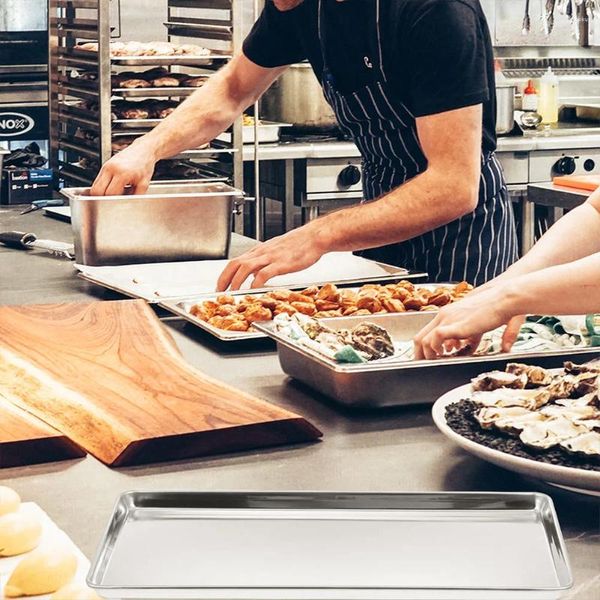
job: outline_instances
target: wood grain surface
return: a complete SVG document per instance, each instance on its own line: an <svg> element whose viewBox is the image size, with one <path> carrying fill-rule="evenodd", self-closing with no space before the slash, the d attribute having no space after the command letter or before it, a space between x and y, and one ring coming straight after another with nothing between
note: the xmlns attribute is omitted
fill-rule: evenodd
<svg viewBox="0 0 600 600"><path fill-rule="evenodd" d="M85 456L85 452L58 431L4 399L0 396L0 468L5 468L67 459Z"/></svg>
<svg viewBox="0 0 600 600"><path fill-rule="evenodd" d="M219 382L193 368L184 361L172 339L148 305L142 300L0 307L0 394L16 405L38 417L106 464L113 466L177 459L281 444L314 441L321 433L302 417Z"/></svg>

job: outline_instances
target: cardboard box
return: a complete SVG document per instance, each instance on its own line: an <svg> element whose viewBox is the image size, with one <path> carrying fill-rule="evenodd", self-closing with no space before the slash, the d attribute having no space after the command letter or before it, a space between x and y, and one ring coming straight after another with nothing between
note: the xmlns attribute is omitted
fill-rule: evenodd
<svg viewBox="0 0 600 600"><path fill-rule="evenodd" d="M54 172L50 169L36 169L34 170L22 169L11 171L4 171L2 178L2 183L0 197L0 204L8 205L25 204L29 204L33 201L52 197L54 186Z"/></svg>

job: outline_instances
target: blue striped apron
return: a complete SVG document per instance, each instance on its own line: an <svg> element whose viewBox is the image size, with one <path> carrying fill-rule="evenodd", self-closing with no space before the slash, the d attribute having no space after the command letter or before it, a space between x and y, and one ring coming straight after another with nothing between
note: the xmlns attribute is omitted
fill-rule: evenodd
<svg viewBox="0 0 600 600"><path fill-rule="evenodd" d="M426 170L427 162L417 136L416 119L407 106L392 92L383 68L382 49L379 21L381 0L372 3L375 8L373 17L367 24L367 39L371 40L371 56L364 56L364 64L356 67L363 70L367 84L351 92L341 92L336 87L335 80L328 67L325 21L323 17L323 1L319 0L318 9L319 34L324 66L322 81L325 97L334 110L341 129L356 143L363 160L363 179L364 201L374 200L388 193ZM431 281L438 282L465 280L478 286L506 270L517 258L517 242L514 215L500 163L494 153L482 153L479 200L475 211L439 228L407 241L365 251L364 256L415 270L428 272Z"/></svg>

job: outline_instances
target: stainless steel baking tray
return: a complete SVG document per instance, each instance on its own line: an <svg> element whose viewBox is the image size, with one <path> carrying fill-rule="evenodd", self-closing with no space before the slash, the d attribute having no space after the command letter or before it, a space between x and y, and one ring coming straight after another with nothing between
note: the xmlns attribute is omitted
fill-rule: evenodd
<svg viewBox="0 0 600 600"><path fill-rule="evenodd" d="M178 96L186 96L191 94L201 88L187 87L159 87L157 88L113 88L112 91L113 95L118 95L124 97L133 98L160 97L167 96L171 97Z"/></svg>
<svg viewBox="0 0 600 600"><path fill-rule="evenodd" d="M117 196L89 197L89 188L75 188L65 189L61 192L70 199L77 263L87 265L111 265L154 262L183 261L222 258L228 255L231 235L234 204L243 200L243 192L222 183L197 183L188 185L152 184L146 194Z"/></svg>
<svg viewBox="0 0 600 600"><path fill-rule="evenodd" d="M190 310L193 305L203 302L212 300L215 301L218 295L214 294L206 294L191 298L187 298L180 300L162 301L157 303L159 306L199 327L221 341L227 342L246 341L244 340L267 338L267 334L261 331L254 330L246 332L238 332L222 330L190 314ZM245 292L237 292L229 295L242 298L248 295L259 296L264 292L260 294L250 293L246 290ZM419 287L431 289L435 289L441 285L429 284L419 284ZM407 312L397 314L398 318L409 318L416 313ZM327 321L334 323L340 320L343 327L345 322L345 317L336 317ZM416 277L422 277L423 274L409 274L402 277L409 280ZM347 287L344 289L349 289L354 291L358 291L360 287ZM429 313L432 317L436 313Z"/></svg>
<svg viewBox="0 0 600 600"><path fill-rule="evenodd" d="M525 353L516 353L461 357L427 361L396 361L389 359L363 364L340 364L300 345L275 330L273 322L255 323L255 328L276 340L281 367L286 374L342 404L353 407L377 408L381 407L427 403L432 403L443 394L485 371L497 369L503 370L508 362L517 361L549 368L560 367L565 360L584 361L600 354L600 349L592 347ZM368 317L348 317L333 319L322 319L321 323L337 328L351 328L366 321L376 323L386 328L395 342L410 341L436 314L428 312L407 314L375 315Z"/></svg>
<svg viewBox="0 0 600 600"><path fill-rule="evenodd" d="M147 118L149 119L114 119L112 122L113 128L114 130L127 129L133 129L137 130L146 129L151 129L155 127L163 121L162 119Z"/></svg>
<svg viewBox="0 0 600 600"><path fill-rule="evenodd" d="M210 55L202 56L188 56L182 55L160 56L147 56L129 57L125 56L115 57L111 57L111 61L115 64L127 66L144 66L149 65L166 66L170 65L175 66L179 65L184 66L205 66L213 64L216 61L222 61L231 59L233 55L214 51Z"/></svg>
<svg viewBox="0 0 600 600"><path fill-rule="evenodd" d="M111 266L89 266L78 264L74 265L84 279L132 297L144 299L151 303L171 301L180 301L201 296L214 295L218 279L228 262L227 260L205 260L201 261L184 261L168 263L161 262L142 264ZM324 255L316 264L303 271L275 277L269 281L269 287L262 290L251 290L255 293L275 288L286 288L301 289L314 284L321 285L327 282L350 286L377 281L396 281L407 278L416 279L425 279L426 273L410 273L405 269L359 257L347 252L337 252ZM249 281L244 286L248 292Z"/></svg>
<svg viewBox="0 0 600 600"><path fill-rule="evenodd" d="M87 582L105 598L228 600L430 600L557 599L572 585L572 576L560 527L550 497L533 493L426 493L272 492L177 493L133 492L121 495L91 567Z"/></svg>

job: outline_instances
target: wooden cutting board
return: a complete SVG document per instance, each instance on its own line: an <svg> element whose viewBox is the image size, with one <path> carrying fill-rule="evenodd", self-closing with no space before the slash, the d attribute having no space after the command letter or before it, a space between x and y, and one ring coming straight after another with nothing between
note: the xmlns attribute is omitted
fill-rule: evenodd
<svg viewBox="0 0 600 600"><path fill-rule="evenodd" d="M106 464L116 466L177 459L291 443L314 441L322 434L302 417L219 382L194 369L185 362L171 338L149 306L142 300L124 301L0 307L0 392L13 403L40 418Z"/></svg>
<svg viewBox="0 0 600 600"><path fill-rule="evenodd" d="M0 396L0 468L5 468L54 461L85 456L85 452L58 431L50 427L40 420L15 406Z"/></svg>

